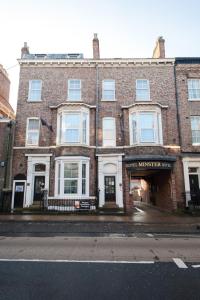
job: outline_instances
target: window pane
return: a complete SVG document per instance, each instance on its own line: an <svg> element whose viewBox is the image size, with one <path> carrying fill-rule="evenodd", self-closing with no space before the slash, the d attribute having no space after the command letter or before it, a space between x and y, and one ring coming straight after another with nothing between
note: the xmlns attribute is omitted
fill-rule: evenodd
<svg viewBox="0 0 200 300"><path fill-rule="evenodd" d="M198 79L191 79L189 80L188 81L188 89L189 99L200 99L200 80Z"/></svg>
<svg viewBox="0 0 200 300"><path fill-rule="evenodd" d="M79 90L69 90L69 100L81 100L81 91Z"/></svg>
<svg viewBox="0 0 200 300"><path fill-rule="evenodd" d="M148 80L136 80L136 100L138 100L145 101L150 99L149 84Z"/></svg>
<svg viewBox="0 0 200 300"><path fill-rule="evenodd" d="M59 162L58 167L58 195L60 195L61 189L60 184L61 186L61 166Z"/></svg>
<svg viewBox="0 0 200 300"><path fill-rule="evenodd" d="M45 172L46 170L46 165L44 164L35 164L35 172Z"/></svg>
<svg viewBox="0 0 200 300"><path fill-rule="evenodd" d="M64 142L71 143L79 143L79 130L75 129L66 129L64 133Z"/></svg>
<svg viewBox="0 0 200 300"><path fill-rule="evenodd" d="M141 129L141 142L154 142L154 131L151 129Z"/></svg>
<svg viewBox="0 0 200 300"><path fill-rule="evenodd" d="M64 178L78 178L78 164L76 163L65 163L64 166Z"/></svg>
<svg viewBox="0 0 200 300"><path fill-rule="evenodd" d="M154 126L154 115L152 114L141 114L140 116L141 128L153 128Z"/></svg>
<svg viewBox="0 0 200 300"><path fill-rule="evenodd" d="M137 80L137 88L140 89L148 89L148 81L146 80Z"/></svg>
<svg viewBox="0 0 200 300"><path fill-rule="evenodd" d="M115 129L115 120L113 119L108 119L104 118L103 121L103 145L106 146L114 146L116 144Z"/></svg>
<svg viewBox="0 0 200 300"><path fill-rule="evenodd" d="M82 165L82 194L86 194L86 165L84 162Z"/></svg>
<svg viewBox="0 0 200 300"><path fill-rule="evenodd" d="M38 130L39 128L39 120L37 119L29 119L28 123L29 121L28 126L28 130Z"/></svg>
<svg viewBox="0 0 200 300"><path fill-rule="evenodd" d="M115 98L115 81L113 80L104 80L103 83L103 94L102 96L104 100L114 100Z"/></svg>
<svg viewBox="0 0 200 300"><path fill-rule="evenodd" d="M64 194L77 194L78 192L78 180L64 180Z"/></svg>
<svg viewBox="0 0 200 300"><path fill-rule="evenodd" d="M82 126L82 143L85 144L86 144L87 136L86 130L87 128L87 114L85 113L83 113Z"/></svg>
<svg viewBox="0 0 200 300"><path fill-rule="evenodd" d="M31 82L30 80L29 87L29 100L35 101L40 100L41 100L41 92L42 82L39 80L32 80Z"/></svg>
<svg viewBox="0 0 200 300"><path fill-rule="evenodd" d="M38 144L38 140L39 134L38 132L28 132L27 143L28 144L33 145L37 145Z"/></svg>
<svg viewBox="0 0 200 300"><path fill-rule="evenodd" d="M137 115L133 114L132 119L132 127L133 139L133 143L136 143L137 141L137 125L136 116Z"/></svg>
<svg viewBox="0 0 200 300"><path fill-rule="evenodd" d="M81 87L81 81L79 80L71 80L70 79L69 84L70 89L80 89Z"/></svg>

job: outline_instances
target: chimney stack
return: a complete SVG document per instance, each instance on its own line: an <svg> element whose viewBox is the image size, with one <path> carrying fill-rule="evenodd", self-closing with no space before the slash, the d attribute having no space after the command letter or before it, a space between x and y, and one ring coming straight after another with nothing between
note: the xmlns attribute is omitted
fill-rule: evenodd
<svg viewBox="0 0 200 300"><path fill-rule="evenodd" d="M158 37L155 48L154 49L153 54L153 58L161 58L159 59L165 58L165 41L161 35L160 37Z"/></svg>
<svg viewBox="0 0 200 300"><path fill-rule="evenodd" d="M100 59L99 42L98 37L97 38L97 33L94 33L93 44L93 59Z"/></svg>
<svg viewBox="0 0 200 300"><path fill-rule="evenodd" d="M21 49L21 57L22 59L24 55L29 54L29 47L27 46L27 42L24 42L24 45Z"/></svg>

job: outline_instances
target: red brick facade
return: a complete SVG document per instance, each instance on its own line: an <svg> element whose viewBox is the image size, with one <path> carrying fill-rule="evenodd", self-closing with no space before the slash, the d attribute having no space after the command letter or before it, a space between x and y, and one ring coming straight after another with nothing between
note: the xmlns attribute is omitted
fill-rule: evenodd
<svg viewBox="0 0 200 300"><path fill-rule="evenodd" d="M175 60L163 58L165 54L163 48L161 58L145 59L99 59L99 40L95 37L93 41L94 53L94 59L69 58L59 59L30 55L28 50L24 52L22 57L19 61L20 65L20 75L15 138L13 168L13 178L18 174L24 174L27 179L30 197L28 204L24 202L27 206L31 204L33 198L34 180L31 176L32 160L36 162L36 157L50 156L48 180L49 184L49 197L55 197L58 192L56 170L59 159L64 161L73 157L72 161L77 159L89 158L89 197L97 197L97 201L100 207L106 207L104 180L106 176L115 177L116 193L116 205L128 213L132 211L134 198L130 193L130 181L144 179L148 186L148 203L154 204L158 207L167 210L174 210L185 205L182 194L184 190L184 185L177 115L177 103L175 86L174 69ZM89 110L89 145L59 145L58 140L59 112L63 110L68 111L84 109ZM155 114L155 128L151 129L154 133L159 142L145 143L131 143L132 113ZM43 126L40 122L39 142L37 146L26 146L27 119L33 117L45 120L47 126ZM103 118L114 118L116 126L116 147L103 147L103 133L102 122ZM68 101L68 85L70 79L81 79L81 101ZM136 82L140 79L149 81L150 99L145 101L137 101L136 96ZM104 80L111 80L115 82L115 101L102 101L102 85ZM38 80L42 81L41 96L41 101L28 101L29 95L29 80ZM136 161L147 161L154 162L156 167L136 169L132 166L129 170L126 165ZM172 164L169 169L162 167L162 162ZM187 138L191 135L188 130ZM160 43L164 46L163 39ZM184 147L189 143L187 140Z"/></svg>

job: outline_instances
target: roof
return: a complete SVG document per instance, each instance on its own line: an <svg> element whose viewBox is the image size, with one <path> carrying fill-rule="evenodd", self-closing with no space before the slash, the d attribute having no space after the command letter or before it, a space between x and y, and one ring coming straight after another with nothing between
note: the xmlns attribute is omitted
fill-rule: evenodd
<svg viewBox="0 0 200 300"><path fill-rule="evenodd" d="M175 63L178 64L200 64L200 57L176 57L175 59Z"/></svg>

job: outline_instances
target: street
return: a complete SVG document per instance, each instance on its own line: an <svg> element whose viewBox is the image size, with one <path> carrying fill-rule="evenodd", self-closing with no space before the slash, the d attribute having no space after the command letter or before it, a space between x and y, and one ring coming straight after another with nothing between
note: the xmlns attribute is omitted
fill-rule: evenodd
<svg viewBox="0 0 200 300"><path fill-rule="evenodd" d="M103 237L92 237L48 236L44 237L18 236L0 236L0 300L13 299L17 300L48 299L88 299L156 299L187 299L200 299L200 238L195 235L187 235L145 234L141 233L128 237L117 234L109 234Z"/></svg>

